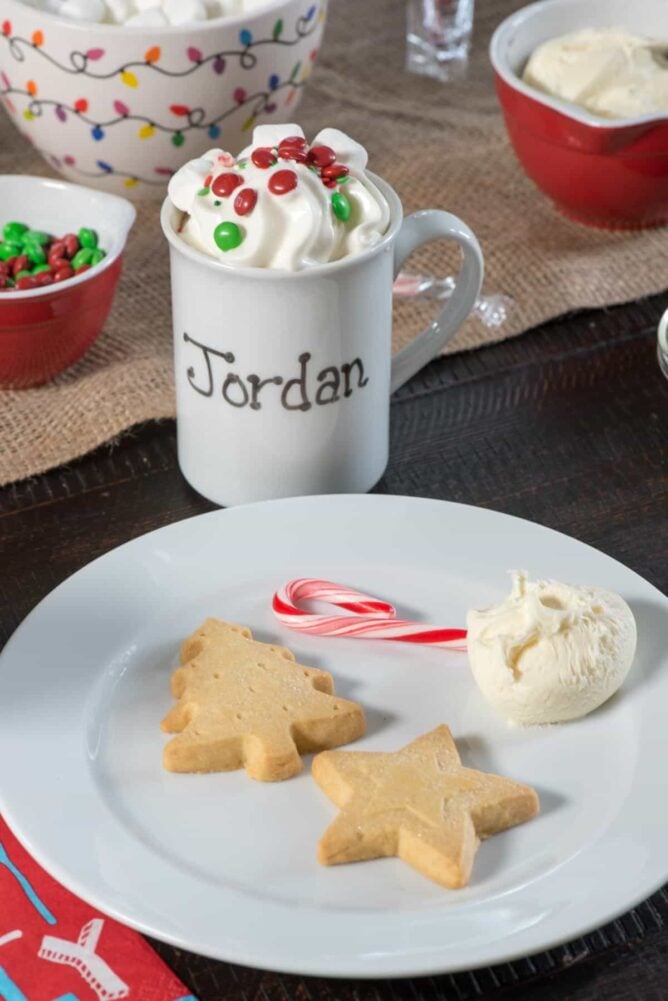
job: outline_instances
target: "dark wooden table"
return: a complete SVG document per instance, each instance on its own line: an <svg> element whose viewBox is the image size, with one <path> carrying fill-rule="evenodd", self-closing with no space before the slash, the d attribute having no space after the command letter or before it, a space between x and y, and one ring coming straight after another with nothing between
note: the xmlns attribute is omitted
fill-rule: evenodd
<svg viewBox="0 0 668 1001"><path fill-rule="evenodd" d="M668 497L667 482L668 386L658 370L654 332L660 313L668 307L668 294L637 304L563 318L511 342L435 362L398 393L392 403L392 460L379 492L448 499L488 507L540 522L598 547L641 574L663 591L668 591ZM174 423L141 427L121 441L65 468L0 491L0 646L28 611L63 579L99 555L142 533L212 508L183 482L176 465ZM308 1001L315 998L348 1001L460 1001L479 999L606 1001L666 1001L668 994L668 894L665 890L606 928L541 956L473 973L410 981L376 982L324 981L285 977L208 960L155 943L162 956L202 1001Z"/></svg>

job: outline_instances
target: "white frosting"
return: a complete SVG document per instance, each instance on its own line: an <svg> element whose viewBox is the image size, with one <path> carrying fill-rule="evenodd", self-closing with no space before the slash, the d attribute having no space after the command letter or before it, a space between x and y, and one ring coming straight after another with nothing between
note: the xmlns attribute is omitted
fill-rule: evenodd
<svg viewBox="0 0 668 1001"><path fill-rule="evenodd" d="M179 26L197 23L214 18L233 15L252 9L258 5L257 0L22 0L31 6L76 21L146 27Z"/></svg>
<svg viewBox="0 0 668 1001"><path fill-rule="evenodd" d="M668 64L663 64L652 55L651 45L668 50L668 40L662 46L648 39L634 35L620 28L586 29L549 40L538 47L531 56L523 74L524 82L548 94L574 103L597 115L609 118L623 118L668 111Z"/></svg>
<svg viewBox="0 0 668 1001"><path fill-rule="evenodd" d="M305 164L281 159L267 169L255 166L250 158L253 150L259 148L276 148L283 138L304 135L298 125L256 126L252 144L235 159L219 150L214 150L184 165L170 181L169 196L173 204L188 216L180 236L203 253L234 266L255 267L294 271L356 255L377 243L389 227L390 210L386 199L366 173L367 153L363 147L338 130L324 128L313 141L312 147L327 146L336 152L336 162L349 168L348 178L339 188L351 205L350 219L342 222L333 211L332 196L336 190L325 186L321 178ZM203 197L200 193L208 176L235 172L243 178L244 187L257 191L257 203L251 214L241 217L236 213L234 203L240 187L230 197L216 198L212 192ZM242 232L243 242L233 250L222 251L215 242L214 232L221 222L234 222ZM274 194L268 189L272 175L287 168L297 174L297 187L285 194Z"/></svg>
<svg viewBox="0 0 668 1001"><path fill-rule="evenodd" d="M634 617L626 602L618 595L600 588L569 585L551 581L529 582L524 572L513 573L511 596L487 609L470 611L467 618L469 658L474 677L483 695L506 718L522 724L555 723L584 716L605 702L622 684L634 658L637 635Z"/></svg>

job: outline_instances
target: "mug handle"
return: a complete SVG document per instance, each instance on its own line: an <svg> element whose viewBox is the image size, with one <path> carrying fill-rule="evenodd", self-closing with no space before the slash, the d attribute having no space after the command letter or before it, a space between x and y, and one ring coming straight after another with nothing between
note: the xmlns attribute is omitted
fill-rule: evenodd
<svg viewBox="0 0 668 1001"><path fill-rule="evenodd" d="M472 310L479 295L484 273L484 263L481 248L472 230L457 217L447 212L435 209L418 211L405 219L396 238L394 256L394 273L395 279L408 256L422 244L440 238L452 239L461 247L463 258L455 289L433 323L393 357L391 375L391 393L399 388L436 356L459 329Z"/></svg>

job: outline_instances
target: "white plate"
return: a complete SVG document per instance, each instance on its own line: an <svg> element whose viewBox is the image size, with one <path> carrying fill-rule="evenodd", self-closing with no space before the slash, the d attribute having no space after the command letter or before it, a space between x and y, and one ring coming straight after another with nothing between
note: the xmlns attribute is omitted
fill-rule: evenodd
<svg viewBox="0 0 668 1001"><path fill-rule="evenodd" d="M552 947L612 918L654 891L668 877L668 808L665 793L668 687L668 599L631 571L591 548L547 529L490 511L443 502L380 496L294 499L221 511L160 529L101 558L59 587L29 616L0 657L0 806L9 823L37 859L67 887L107 913L157 938L213 957L283 971L336 976L400 976L452 971L500 962ZM250 625L258 638L288 643L302 662L333 671L339 693L362 702L370 728L359 749L395 749L444 721L450 725L465 763L535 785L543 802L541 817L482 844L469 888L446 892L395 859L323 869L315 860L316 842L336 812L306 771L298 778L278 784L257 784L240 772L204 776L170 775L161 768L161 719L171 704L169 678L180 642L208 614ZM408 617L446 625L462 625L467 608L497 600L508 591L507 570L519 566L536 575L612 588L630 601L639 625L638 659L621 692L593 716L564 726L527 729L509 727L485 704L471 678L464 655L391 643L300 637L277 625L269 609L275 587L296 576L321 576L388 598Z"/></svg>

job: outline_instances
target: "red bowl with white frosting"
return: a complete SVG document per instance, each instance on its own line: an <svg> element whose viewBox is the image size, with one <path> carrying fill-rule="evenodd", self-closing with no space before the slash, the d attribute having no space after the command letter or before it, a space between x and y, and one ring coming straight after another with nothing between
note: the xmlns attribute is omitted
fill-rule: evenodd
<svg viewBox="0 0 668 1001"><path fill-rule="evenodd" d="M524 83L520 77L533 50L545 41L580 29L621 27L634 34L659 39L668 38L665 0L542 0L516 11L495 30L489 53L495 74L496 86L510 140L526 173L563 213L585 224L610 228L637 228L668 224L668 114L648 114L632 118L614 119L599 117L578 106L543 93Z"/></svg>
<svg viewBox="0 0 668 1001"><path fill-rule="evenodd" d="M15 219L37 228L59 235L86 226L94 227L107 254L102 262L84 273L56 285L24 291L9 290L0 292L0 389L22 389L44 383L76 362L90 347L102 330L111 308L121 271L123 249L136 215L134 207L123 198L59 181L22 175L0 175L0 219L4 222Z"/></svg>

